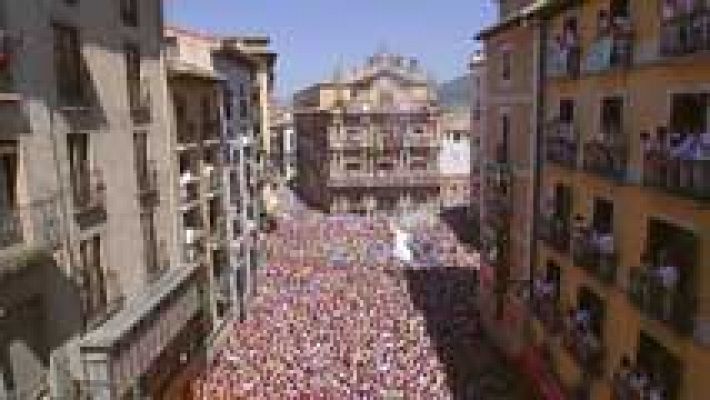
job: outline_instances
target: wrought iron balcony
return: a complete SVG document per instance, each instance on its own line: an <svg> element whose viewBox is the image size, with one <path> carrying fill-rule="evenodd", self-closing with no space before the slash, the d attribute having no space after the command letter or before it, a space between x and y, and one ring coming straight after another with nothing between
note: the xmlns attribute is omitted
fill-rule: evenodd
<svg viewBox="0 0 710 400"><path fill-rule="evenodd" d="M663 322L680 334L693 334L695 327L695 323L697 299L694 291L680 290L676 287L672 288L664 285L658 268L632 268L629 272L629 287L628 294L630 302L636 306L646 317Z"/></svg>
<svg viewBox="0 0 710 400"><path fill-rule="evenodd" d="M675 17L662 22L661 27L660 52L662 56L669 57L681 56L710 51L710 9L706 8L699 8L692 12L676 16Z"/></svg>
<svg viewBox="0 0 710 400"><path fill-rule="evenodd" d="M617 254L614 249L615 248L613 236L598 234L589 229L585 229L584 231L575 233L572 245L573 258L576 265L585 269L605 283L613 283L616 279L618 260Z"/></svg>
<svg viewBox="0 0 710 400"><path fill-rule="evenodd" d="M95 170L80 170L74 175L73 184L73 190L75 217L78 224L83 228L105 222L107 217L105 190L105 185L101 171L97 169Z"/></svg>
<svg viewBox="0 0 710 400"><path fill-rule="evenodd" d="M585 72L601 72L619 68L629 68L633 62L634 38L632 26L628 24L619 24L610 28L609 31L603 34L594 42L589 51L585 60Z"/></svg>
<svg viewBox="0 0 710 400"><path fill-rule="evenodd" d="M558 252L565 253L569 252L570 242L570 222L559 216L554 215L550 216L540 216L540 225L539 238L542 240Z"/></svg>
<svg viewBox="0 0 710 400"><path fill-rule="evenodd" d="M710 157L701 158L681 157L674 155L672 149L648 148L644 151L643 176L643 184L650 187L655 187L677 195L700 200L710 200Z"/></svg>
<svg viewBox="0 0 710 400"><path fill-rule="evenodd" d="M586 171L606 178L621 182L625 181L627 174L628 145L619 141L598 139L587 142L584 146L583 164Z"/></svg>
<svg viewBox="0 0 710 400"><path fill-rule="evenodd" d="M546 161L564 166L573 169L577 167L578 140L574 127L571 123L565 123L557 122L548 127L545 142L545 157Z"/></svg>
<svg viewBox="0 0 710 400"><path fill-rule="evenodd" d="M563 328L563 345L572 357L585 372L599 378L604 372L604 362L606 350L602 338L587 329L582 329L577 326Z"/></svg>
<svg viewBox="0 0 710 400"><path fill-rule="evenodd" d="M560 78L577 79L580 74L582 49L577 45L571 45L565 46L557 44L553 42L548 46L547 65L547 76L550 78Z"/></svg>

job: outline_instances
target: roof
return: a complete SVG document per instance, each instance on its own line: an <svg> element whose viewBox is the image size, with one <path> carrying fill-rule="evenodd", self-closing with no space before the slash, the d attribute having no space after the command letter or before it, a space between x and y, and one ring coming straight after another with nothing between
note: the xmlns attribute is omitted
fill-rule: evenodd
<svg viewBox="0 0 710 400"><path fill-rule="evenodd" d="M504 19L480 31L475 37L476 40L483 40L506 29L512 25L526 18L532 17L543 11L549 10L554 6L566 6L573 2L569 0L535 0L535 1L513 13Z"/></svg>
<svg viewBox="0 0 710 400"><path fill-rule="evenodd" d="M168 72L173 76L182 76L195 78L216 81L225 81L224 77L212 70L181 60L170 59L172 60L168 60Z"/></svg>
<svg viewBox="0 0 710 400"><path fill-rule="evenodd" d="M163 276L133 298L117 313L110 319L98 328L87 334L81 342L81 347L96 348L110 348L120 341L126 334L159 307L168 297L174 291L190 278L198 268L199 264L190 264L183 267L172 269L166 272Z"/></svg>

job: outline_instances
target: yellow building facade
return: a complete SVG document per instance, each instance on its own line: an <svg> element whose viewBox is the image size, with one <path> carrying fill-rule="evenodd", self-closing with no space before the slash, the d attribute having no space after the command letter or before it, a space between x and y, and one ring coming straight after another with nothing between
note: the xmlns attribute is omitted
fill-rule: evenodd
<svg viewBox="0 0 710 400"><path fill-rule="evenodd" d="M700 3L653 0L582 1L540 14L542 86L542 156L536 281L554 286L551 297L535 293L535 336L550 352L553 368L566 387L591 391L591 398L606 399L623 389L618 378L623 372L623 359L628 358L630 370L641 371L670 399L702 399L710 397L710 248L710 57L710 7ZM582 317L585 329L577 328Z"/></svg>

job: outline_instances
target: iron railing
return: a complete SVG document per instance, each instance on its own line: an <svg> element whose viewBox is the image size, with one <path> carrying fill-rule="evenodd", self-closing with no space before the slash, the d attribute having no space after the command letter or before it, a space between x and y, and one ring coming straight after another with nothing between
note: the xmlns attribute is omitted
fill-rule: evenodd
<svg viewBox="0 0 710 400"><path fill-rule="evenodd" d="M586 171L606 178L618 181L622 181L626 180L628 156L628 145L620 141L596 139L588 142L584 144L583 164Z"/></svg>
<svg viewBox="0 0 710 400"><path fill-rule="evenodd" d="M702 52L710 51L710 9L702 8L689 13L677 16L662 22L661 26L660 49L661 56L669 57L680 56Z"/></svg>
<svg viewBox="0 0 710 400"><path fill-rule="evenodd" d="M692 334L695 328L696 304L696 297L693 291L671 288L664 286L657 268L636 268L629 269L629 283L628 294L630 302L636 306L643 314L652 319L664 322L679 333Z"/></svg>
<svg viewBox="0 0 710 400"><path fill-rule="evenodd" d="M613 238L595 233L589 229L584 231L576 233L572 244L573 260L576 265L585 269L605 283L613 283L616 279L618 260L617 252L614 249ZM602 243L609 240L613 243Z"/></svg>
<svg viewBox="0 0 710 400"><path fill-rule="evenodd" d="M648 149L644 152L643 173L643 185L659 188L671 193L695 199L710 200L710 159L683 159L673 155L670 149Z"/></svg>
<svg viewBox="0 0 710 400"><path fill-rule="evenodd" d="M570 168L576 168L577 164L578 142L574 127L571 123L560 123L552 124L548 129L545 141L545 157L546 161L564 166Z"/></svg>

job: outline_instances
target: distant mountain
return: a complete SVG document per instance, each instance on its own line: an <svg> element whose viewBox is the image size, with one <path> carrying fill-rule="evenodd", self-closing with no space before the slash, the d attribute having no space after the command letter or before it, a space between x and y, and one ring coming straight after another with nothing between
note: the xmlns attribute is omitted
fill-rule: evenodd
<svg viewBox="0 0 710 400"><path fill-rule="evenodd" d="M470 76L465 75L440 84L437 90L438 93L439 103L442 108L452 108L467 107L470 105L471 93L471 85Z"/></svg>

